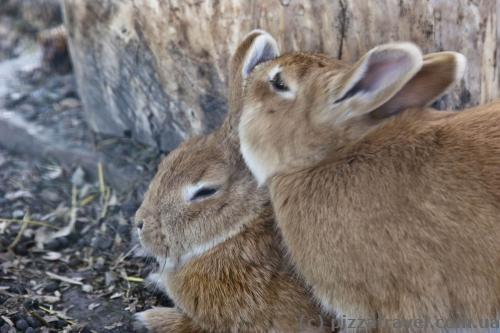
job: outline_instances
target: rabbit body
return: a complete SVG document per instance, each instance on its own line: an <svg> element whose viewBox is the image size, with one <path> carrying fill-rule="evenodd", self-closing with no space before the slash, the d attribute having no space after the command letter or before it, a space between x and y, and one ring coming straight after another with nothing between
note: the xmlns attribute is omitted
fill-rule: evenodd
<svg viewBox="0 0 500 333"><path fill-rule="evenodd" d="M163 273L163 280L168 294L179 308L208 332L300 332L305 330L310 321L314 321L320 327L321 319L318 307L312 302L310 293L285 263L283 255L274 225L272 211L268 210L241 233L202 256L188 263L176 271ZM318 328L316 332L324 331Z"/></svg>
<svg viewBox="0 0 500 333"><path fill-rule="evenodd" d="M327 308L350 318L430 318L456 321L499 318L500 301L500 102L482 108L458 113L429 110L414 110L398 116L341 154L337 152L318 166L274 178L270 183L271 195L277 219L294 262Z"/></svg>
<svg viewBox="0 0 500 333"><path fill-rule="evenodd" d="M241 81L235 69L230 87L230 113L221 128L206 136L191 138L167 156L162 162L135 217L141 242L159 261L159 284L174 301L176 308L155 308L138 314L137 319L150 331L155 333L178 332L331 332L331 317L322 315L320 307L301 278L295 273L286 256L280 236L275 227L273 214L267 190L258 188L256 183L241 157L235 123L238 119ZM236 51L231 64L232 68L241 68L240 62L260 32L249 34Z"/></svg>
<svg viewBox="0 0 500 333"><path fill-rule="evenodd" d="M156 308L144 312L137 317L153 332L326 332L331 323L323 317L309 290L294 272L286 259L281 240L275 228L273 213L266 193L258 190L249 172L241 161L236 149L226 145L221 131L205 137L191 139L166 157L150 186L143 203L137 214L137 219L144 221L141 232L141 240L146 247L159 256L160 284L175 303L177 310ZM200 183L200 175L209 183L220 180L221 193L203 201L187 204L180 201L180 185ZM236 161L229 160L236 155Z"/></svg>
<svg viewBox="0 0 500 333"><path fill-rule="evenodd" d="M452 51L423 55L417 47L408 43L389 44L374 48L352 66L321 55L297 53L269 56L268 51L276 42L267 34L243 65L244 89L239 133L244 160L260 184L269 188L276 219L291 259L325 309L341 318L370 320L373 331L402 331L391 326L385 319L428 319L454 325L471 320L476 326L481 319L498 320L500 315L500 101L462 112L442 112L426 107L462 77L465 69L465 57ZM435 326L426 328L425 332L442 331Z"/></svg>

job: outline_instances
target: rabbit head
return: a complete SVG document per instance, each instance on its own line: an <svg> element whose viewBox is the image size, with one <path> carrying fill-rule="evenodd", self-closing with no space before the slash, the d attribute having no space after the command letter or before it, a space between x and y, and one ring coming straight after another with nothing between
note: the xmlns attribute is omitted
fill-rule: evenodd
<svg viewBox="0 0 500 333"><path fill-rule="evenodd" d="M354 64L350 65L322 55L297 53L279 55L275 40L268 34L262 34L259 41L247 56L242 67L244 82L241 119L239 126L241 149L245 161L260 184L265 183L268 178L277 173L305 168L322 160L326 154L331 156L357 141L395 115L409 108L423 108L442 95L451 85L462 77L465 66L465 58L460 54L452 52L442 52L422 56L420 49L411 43L393 43L375 47Z"/></svg>
<svg viewBox="0 0 500 333"><path fill-rule="evenodd" d="M234 53L230 64L229 87L229 114L221 128L207 136L191 138L168 155L162 162L146 193L142 204L136 214L136 223L142 244L156 256L162 258L167 258L167 265L178 265L185 261L206 251L241 231L246 225L270 207L268 192L258 188L256 183L240 155L237 128L241 106L241 89L243 79L241 75L242 60L255 39L260 35L261 31L254 31L247 36Z"/></svg>
<svg viewBox="0 0 500 333"><path fill-rule="evenodd" d="M204 252L241 231L245 224L260 214L268 199L264 191L257 189L254 181L234 147L225 143L221 133L217 132L207 137L193 138L183 144L164 159L150 185L143 202L136 214L136 220L142 244L156 256L172 259L174 264L187 260L189 256L196 256L197 252Z"/></svg>

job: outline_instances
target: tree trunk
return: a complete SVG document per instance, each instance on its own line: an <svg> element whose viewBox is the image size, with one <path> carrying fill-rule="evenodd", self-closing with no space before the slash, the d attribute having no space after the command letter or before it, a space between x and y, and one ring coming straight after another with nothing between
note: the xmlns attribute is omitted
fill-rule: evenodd
<svg viewBox="0 0 500 333"><path fill-rule="evenodd" d="M267 1L247 0L105 0L97 1L63 0L66 27L69 33L70 47L78 80L79 88L90 123L97 132L118 135L130 135L145 143L167 150L174 148L179 142L190 135L205 133L216 127L224 117L227 108L225 94L228 61L231 53L244 35L254 28L261 28L270 32L278 41L283 51L301 50L327 53L333 57L352 62L373 46L390 41L405 40L416 42L425 52L453 50L463 53L468 59L468 68L464 79L459 86L437 103L439 108L460 108L490 101L499 95L499 71L498 62L500 54L496 52L500 36L500 2L495 0L379 0L375 1L355 0L271 0Z"/></svg>

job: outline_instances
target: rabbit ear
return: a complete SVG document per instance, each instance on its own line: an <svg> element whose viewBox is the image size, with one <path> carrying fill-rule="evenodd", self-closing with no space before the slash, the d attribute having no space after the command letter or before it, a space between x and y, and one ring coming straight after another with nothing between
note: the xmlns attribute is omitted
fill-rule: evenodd
<svg viewBox="0 0 500 333"><path fill-rule="evenodd" d="M256 66L261 63L275 58L279 55L279 50L277 44L275 40L271 35L266 32L262 30L258 30L253 32L260 34L254 39L246 53L242 67L242 75L245 80Z"/></svg>
<svg viewBox="0 0 500 333"><path fill-rule="evenodd" d="M423 65L419 72L396 94L388 101L372 112L376 118L383 118L397 113L411 107L424 107L429 105L441 96L454 84L460 81L463 77L466 66L466 59L464 55L454 52L439 52L425 55L423 59Z"/></svg>
<svg viewBox="0 0 500 333"><path fill-rule="evenodd" d="M272 36L264 30L257 29L250 32L237 47L230 60L229 73L228 95L229 99L229 112L227 117L223 126L228 136L234 136L234 130L237 123L241 109L243 86L243 82L254 68L260 63L275 58L280 54L276 42Z"/></svg>
<svg viewBox="0 0 500 333"><path fill-rule="evenodd" d="M238 104L241 97L243 81L257 64L266 60L276 57L279 53L276 41L264 30L256 29L249 33L238 46L236 50L231 57L229 69L229 86L230 112L238 112L239 109Z"/></svg>
<svg viewBox="0 0 500 333"><path fill-rule="evenodd" d="M359 61L354 65L353 69L344 76L341 83L341 92L334 104L342 105L346 112L340 119L349 118L370 112L386 102L398 92L420 69L422 65L422 55L420 49L412 43L393 43L379 46L371 50Z"/></svg>

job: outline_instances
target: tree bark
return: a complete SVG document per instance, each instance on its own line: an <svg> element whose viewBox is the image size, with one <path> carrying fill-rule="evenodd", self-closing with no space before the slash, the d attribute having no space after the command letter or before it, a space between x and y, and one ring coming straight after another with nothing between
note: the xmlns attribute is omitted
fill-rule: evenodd
<svg viewBox="0 0 500 333"><path fill-rule="evenodd" d="M453 50L465 54L468 59L468 69L461 84L435 104L440 108L461 108L487 102L499 96L499 67L500 53L496 52L500 38L500 2L496 0L379 0L375 1L353 0L271 0L267 1L247 0L105 0L97 1L63 0L65 23L69 33L69 42L80 91L90 123L97 132L116 135L130 135L145 143L168 151L189 135L206 133L219 125L227 110L225 89L229 56L243 36L255 28L266 29L277 39L283 51L307 51L322 52L352 63L372 47L385 42L400 40L413 41L426 52Z"/></svg>

